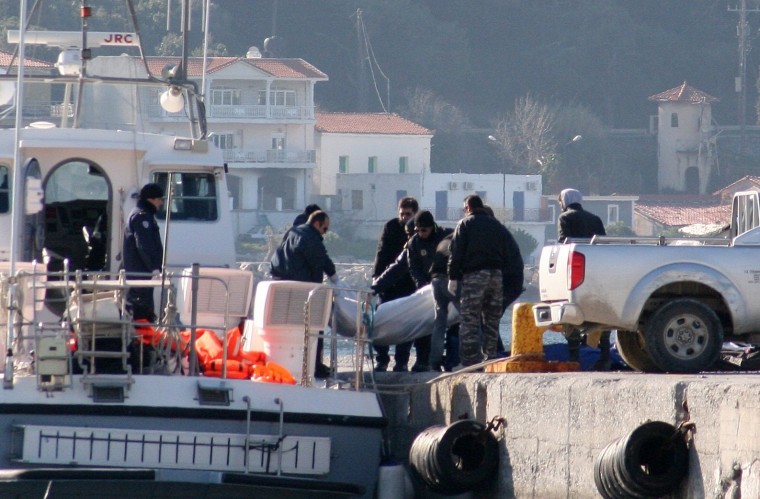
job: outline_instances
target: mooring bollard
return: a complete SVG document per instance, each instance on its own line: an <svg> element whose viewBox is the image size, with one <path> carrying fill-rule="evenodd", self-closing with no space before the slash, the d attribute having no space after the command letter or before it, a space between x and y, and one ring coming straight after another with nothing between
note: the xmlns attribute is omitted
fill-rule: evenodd
<svg viewBox="0 0 760 499"><path fill-rule="evenodd" d="M484 371L490 373L513 372L559 372L580 371L580 364L576 362L545 361L543 349L543 334L547 329L538 327L535 323L532 310L533 303L516 303L513 307L511 356L502 361L487 365Z"/></svg>
<svg viewBox="0 0 760 499"><path fill-rule="evenodd" d="M512 335L511 356L515 357L532 355L541 360L544 358L543 347L543 334L546 329L536 326L533 316L531 303L518 303L514 305L512 315Z"/></svg>

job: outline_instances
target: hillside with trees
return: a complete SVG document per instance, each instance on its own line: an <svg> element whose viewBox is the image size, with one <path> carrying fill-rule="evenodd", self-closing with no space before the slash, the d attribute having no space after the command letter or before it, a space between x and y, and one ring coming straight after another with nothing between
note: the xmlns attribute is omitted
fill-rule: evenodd
<svg viewBox="0 0 760 499"><path fill-rule="evenodd" d="M584 181L594 178L604 192L646 191L651 180L651 153L635 157L638 145L630 145L634 158L624 155L633 166L618 162L620 147L611 148L605 139L607 129L644 129L657 108L646 97L686 82L720 99L713 107L713 117L718 124L737 124L738 99L734 87L738 69L737 14L735 0L481 0L477 2L434 0L212 0L209 21L211 54L243 56L251 45L264 49L264 39L275 36L268 48L277 57L302 57L328 74L331 80L316 87L319 108L331 111L396 111L437 131L433 157L450 158L454 149L458 159L444 167L481 171L538 172L558 176L584 168ZM140 0L135 3L147 55L179 55L179 0ZM42 1L30 17L32 25L57 25L56 29L79 29L78 2ZM92 0L94 29L128 29L128 14L123 0ZM757 51L748 51L746 124L756 125ZM192 0L191 51L198 56L202 46L202 1ZM13 1L0 4L0 43L5 43L5 28L17 26L18 5ZM519 128L543 145L528 152L528 142L507 148ZM544 135L536 137L526 120L543 114ZM760 13L748 13L748 33L758 33ZM40 49L34 54L54 58L54 52ZM578 145L570 142L576 134L585 138ZM173 20L166 32L167 7ZM748 6L757 8L757 1L748 0ZM492 133L497 142L485 140Z"/></svg>

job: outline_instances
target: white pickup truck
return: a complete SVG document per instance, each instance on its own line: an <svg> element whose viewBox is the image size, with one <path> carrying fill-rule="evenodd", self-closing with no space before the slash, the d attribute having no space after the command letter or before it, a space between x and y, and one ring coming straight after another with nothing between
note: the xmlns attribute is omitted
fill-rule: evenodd
<svg viewBox="0 0 760 499"><path fill-rule="evenodd" d="M682 238L596 237L590 240L577 240L545 247L542 251L539 268L540 302L533 307L536 324L543 327L562 327L566 333L578 328L587 332L617 329L617 345L623 359L633 368L639 371L693 373L707 369L718 359L724 341L738 340L749 343L760 343L760 206L758 192L741 192L733 197L731 232L726 238Z"/></svg>

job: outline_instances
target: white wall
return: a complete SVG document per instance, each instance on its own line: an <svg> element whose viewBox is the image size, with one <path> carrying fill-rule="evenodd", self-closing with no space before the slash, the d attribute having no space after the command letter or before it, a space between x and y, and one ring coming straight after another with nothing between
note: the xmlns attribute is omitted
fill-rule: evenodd
<svg viewBox="0 0 760 499"><path fill-rule="evenodd" d="M480 194L486 204L490 205L494 210L498 218L502 218L515 208L513 202L513 192L524 192L524 209L529 210L539 210L541 206L542 180L541 175L515 175L458 173L452 174L426 172L423 178L420 205L432 211L436 204L436 192L447 191L448 204L449 208L461 208L463 200L467 195L476 193Z"/></svg>
<svg viewBox="0 0 760 499"><path fill-rule="evenodd" d="M407 173L418 174L428 167L430 155L430 135L345 134L325 133L317 132L318 164L314 177L313 193L317 195L337 195L336 179L339 169L339 156L349 156L348 175L368 173L368 158L374 156L378 158L376 174L399 174L399 157L408 157Z"/></svg>
<svg viewBox="0 0 760 499"><path fill-rule="evenodd" d="M370 174L343 175L338 175L338 189L341 199L343 212L351 212L345 214L354 220L367 221L380 221L384 222L396 216L399 196L399 191L405 191L405 196L411 196L420 199L420 174ZM361 191L363 208L356 210L352 209L352 191Z"/></svg>
<svg viewBox="0 0 760 499"><path fill-rule="evenodd" d="M705 193L710 172L710 158L707 149L700 150L700 145L704 144L703 140L709 132L711 124L711 106L707 104L693 104L677 102L664 102L659 105L658 112L658 183L659 189L667 188L683 191L686 187L686 170L690 167L698 167L700 174L700 193ZM678 127L671 126L673 112L678 114Z"/></svg>

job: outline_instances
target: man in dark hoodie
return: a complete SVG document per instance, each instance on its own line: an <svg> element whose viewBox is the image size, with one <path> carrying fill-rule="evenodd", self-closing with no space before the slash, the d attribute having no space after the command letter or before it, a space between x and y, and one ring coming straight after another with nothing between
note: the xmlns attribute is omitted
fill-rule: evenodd
<svg viewBox="0 0 760 499"><path fill-rule="evenodd" d="M563 189L560 194L558 200L562 212L558 218L558 242L564 242L571 238L591 238L596 235L605 236L606 232L603 223L598 216L583 209L581 204L582 195L577 189ZM604 331L599 339L600 357L594 366L594 370L609 370L611 365L610 353L610 331ZM578 361L581 341L579 330L574 330L567 338L568 343L569 357L571 361Z"/></svg>
<svg viewBox="0 0 760 499"><path fill-rule="evenodd" d="M164 201L164 190L160 185L153 183L148 183L140 190L137 204L130 214L124 232L123 248L124 268L128 279L146 279L148 274L158 275L161 271L163 260L163 247L159 229L155 215L162 206ZM153 296L154 288L131 288L127 295L127 301L134 320L146 319L154 323L156 316Z"/></svg>

